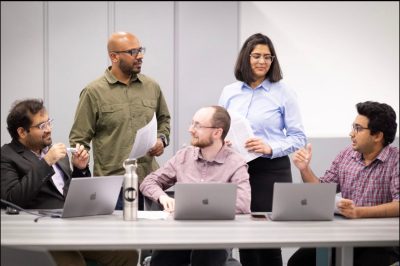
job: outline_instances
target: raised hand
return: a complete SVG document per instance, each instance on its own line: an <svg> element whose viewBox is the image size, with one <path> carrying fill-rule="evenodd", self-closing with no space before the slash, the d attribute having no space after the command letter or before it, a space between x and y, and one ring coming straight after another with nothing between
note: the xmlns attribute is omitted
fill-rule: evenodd
<svg viewBox="0 0 400 266"><path fill-rule="evenodd" d="M308 167L311 160L312 154L312 147L311 143L308 143L306 147L298 150L295 152L294 153L292 159L296 167L300 170L304 170Z"/></svg>

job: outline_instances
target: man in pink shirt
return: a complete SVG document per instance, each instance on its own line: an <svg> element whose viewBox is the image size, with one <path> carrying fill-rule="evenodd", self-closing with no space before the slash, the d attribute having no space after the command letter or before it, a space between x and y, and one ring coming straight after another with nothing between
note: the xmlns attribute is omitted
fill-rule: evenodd
<svg viewBox="0 0 400 266"><path fill-rule="evenodd" d="M193 118L189 131L192 137L190 146L183 148L162 167L145 177L144 181L140 184L140 189L144 196L160 203L166 211L174 211L175 202L173 198L169 197L164 191L178 182L183 183L208 183L212 182L219 183L233 183L237 184L236 213L250 213L250 209L251 191L249 182L248 167L243 157L224 144L224 140L229 130L230 124L230 117L227 111L222 107L218 106L204 107L197 111ZM191 264L191 266L202 265L225 265L229 252L226 250L187 250L169 251L166 250L162 251L153 251L151 262L151 266Z"/></svg>

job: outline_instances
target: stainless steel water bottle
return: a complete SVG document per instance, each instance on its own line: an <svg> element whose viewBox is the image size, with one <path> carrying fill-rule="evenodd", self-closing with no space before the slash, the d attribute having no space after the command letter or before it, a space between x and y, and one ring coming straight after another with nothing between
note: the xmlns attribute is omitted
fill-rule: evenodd
<svg viewBox="0 0 400 266"><path fill-rule="evenodd" d="M137 163L136 159L127 159L123 162L123 166L125 169L124 181L123 186L123 220L137 220L138 202L138 194L139 196L138 187L138 177L136 171L137 167Z"/></svg>

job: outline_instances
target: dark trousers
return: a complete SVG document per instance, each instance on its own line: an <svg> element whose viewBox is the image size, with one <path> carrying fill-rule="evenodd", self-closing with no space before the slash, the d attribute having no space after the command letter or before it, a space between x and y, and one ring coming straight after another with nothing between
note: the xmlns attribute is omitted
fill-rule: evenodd
<svg viewBox="0 0 400 266"><path fill-rule="evenodd" d="M399 247L368 247L366 248L354 248L353 259L353 266L388 266L394 263L399 260ZM316 266L316 248L301 248L295 252L289 260L287 266L301 266L305 265L310 266ZM336 249L334 247L332 250L332 266L336 265L335 264L335 253Z"/></svg>
<svg viewBox="0 0 400 266"><path fill-rule="evenodd" d="M150 266L188 266L189 264L192 266L223 266L226 262L229 254L228 250L155 250L152 252Z"/></svg>
<svg viewBox="0 0 400 266"><path fill-rule="evenodd" d="M121 188L116 205L115 210L123 210L123 188ZM139 196L138 206L138 210L144 210L144 197L140 191L137 192L139 192L138 196Z"/></svg>
<svg viewBox="0 0 400 266"><path fill-rule="evenodd" d="M290 160L288 156L272 159L260 157L248 163L249 167L248 171L250 176L251 194L251 212L270 212L272 209L273 187L275 182L292 182L292 178L290 164ZM271 266L282 266L282 261L281 248L276 249L240 249L240 260L243 266L262 266L266 265Z"/></svg>

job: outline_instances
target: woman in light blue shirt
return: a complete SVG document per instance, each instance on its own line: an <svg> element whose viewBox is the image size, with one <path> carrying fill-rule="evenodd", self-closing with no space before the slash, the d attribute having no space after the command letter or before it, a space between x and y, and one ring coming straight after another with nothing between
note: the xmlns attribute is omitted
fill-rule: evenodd
<svg viewBox="0 0 400 266"><path fill-rule="evenodd" d="M249 37L243 45L237 59L234 73L238 81L224 87L218 103L229 111L240 114L248 120L255 136L242 144L250 151L262 153L262 156L249 162L249 169L251 189L251 212L269 212L272 208L273 183L278 182L292 182L290 162L288 155L306 144L306 138L295 93L282 82L282 74L278 59L272 42L267 36L258 33ZM281 248L277 249L262 249L256 250L240 249L240 258L243 266L272 265L282 265Z"/></svg>

